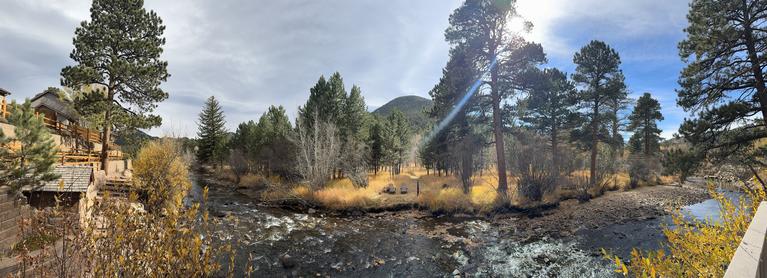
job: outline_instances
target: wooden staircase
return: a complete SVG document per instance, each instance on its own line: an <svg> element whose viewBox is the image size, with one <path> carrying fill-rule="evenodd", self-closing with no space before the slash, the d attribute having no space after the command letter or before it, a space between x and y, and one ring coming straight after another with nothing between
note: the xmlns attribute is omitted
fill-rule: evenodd
<svg viewBox="0 0 767 278"><path fill-rule="evenodd" d="M106 181L105 185L101 186L98 190L97 198L103 198L104 193L108 192L110 198L116 198L127 199L131 191L135 189L132 188L132 182L129 178L123 177L108 177Z"/></svg>

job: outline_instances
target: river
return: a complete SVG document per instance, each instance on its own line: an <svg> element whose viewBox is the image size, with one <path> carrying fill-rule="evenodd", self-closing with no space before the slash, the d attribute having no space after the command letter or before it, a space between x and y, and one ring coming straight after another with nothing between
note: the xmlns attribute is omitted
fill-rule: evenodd
<svg viewBox="0 0 767 278"><path fill-rule="evenodd" d="M612 225L603 228L586 230L564 239L541 238L520 240L510 235L513 231L482 218L464 217L437 217L417 212L380 213L357 216L333 216L320 213L300 213L262 206L249 197L231 190L211 188L207 203L215 228L212 236L217 244L231 244L236 247L235 268L238 277L242 276L248 261L252 262L255 277L329 276L336 277L452 277L456 275L482 277L617 277L612 264L601 257L598 250L604 247L622 256L627 256L632 247L657 248L664 239L660 229L661 223L668 223L668 217L655 218ZM717 205L706 202L685 208L697 217L710 217L717 213ZM190 196L199 197L199 187L195 182Z"/></svg>

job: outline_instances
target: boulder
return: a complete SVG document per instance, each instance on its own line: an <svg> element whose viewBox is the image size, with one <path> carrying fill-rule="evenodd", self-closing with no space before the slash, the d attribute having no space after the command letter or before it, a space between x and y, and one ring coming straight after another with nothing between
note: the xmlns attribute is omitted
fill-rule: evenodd
<svg viewBox="0 0 767 278"><path fill-rule="evenodd" d="M384 192L390 194L394 194L396 193L396 189L393 184L390 184L385 187Z"/></svg>
<svg viewBox="0 0 767 278"><path fill-rule="evenodd" d="M287 254L283 254L285 255L280 256L279 260L283 267L284 268L288 269L292 268L296 266L296 262L292 257Z"/></svg>

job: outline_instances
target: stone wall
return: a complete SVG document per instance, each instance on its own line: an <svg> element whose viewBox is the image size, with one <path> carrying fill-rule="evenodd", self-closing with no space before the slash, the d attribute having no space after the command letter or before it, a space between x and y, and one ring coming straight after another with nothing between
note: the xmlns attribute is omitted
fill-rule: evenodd
<svg viewBox="0 0 767 278"><path fill-rule="evenodd" d="M0 189L0 254L4 254L17 242L20 232L18 222L21 217L29 215L29 208L26 202L23 198L19 199L15 193L10 193L8 187L2 186Z"/></svg>

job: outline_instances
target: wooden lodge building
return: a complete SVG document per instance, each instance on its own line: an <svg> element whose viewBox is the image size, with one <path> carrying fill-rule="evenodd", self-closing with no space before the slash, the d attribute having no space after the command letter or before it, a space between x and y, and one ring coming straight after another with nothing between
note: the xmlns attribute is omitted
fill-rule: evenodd
<svg viewBox="0 0 767 278"><path fill-rule="evenodd" d="M60 160L54 171L61 177L57 180L49 182L38 188L23 187L22 191L29 201L30 205L37 207L49 206L54 203L54 196L58 197L67 205L75 205L80 202L81 209L84 204L81 199L82 194L92 197L98 192L97 182L106 185L108 177L118 180L125 185L126 176L130 178L131 165L130 160L123 160L121 150L113 143L109 144L110 148L110 159L109 168L105 171L100 171L100 153L103 145L99 131L89 128L88 123L72 106L73 104L63 98L55 90L47 90L34 96L30 101L37 115L42 118L45 124L49 129L55 143L58 147L58 156ZM15 128L4 120L10 113L7 98L11 93L4 89L0 89L1 105L3 119L0 123L0 128L7 136L13 136Z"/></svg>

